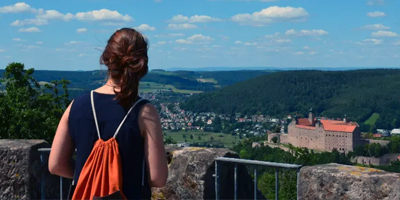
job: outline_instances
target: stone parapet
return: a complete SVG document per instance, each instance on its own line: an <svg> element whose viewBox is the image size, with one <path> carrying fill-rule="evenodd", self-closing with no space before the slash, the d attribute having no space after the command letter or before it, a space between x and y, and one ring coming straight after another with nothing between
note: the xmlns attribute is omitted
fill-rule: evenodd
<svg viewBox="0 0 400 200"><path fill-rule="evenodd" d="M351 200L355 199L360 200L387 200L400 199L400 174L396 173L391 173L380 170L369 168L336 164L329 164L325 165L322 165L303 167L300 172L300 178L298 200L315 200L319 199L330 200Z"/></svg>
<svg viewBox="0 0 400 200"><path fill-rule="evenodd" d="M47 148L51 146L43 140L12 140L4 139L0 141L0 199L41 199L41 178L44 178L44 189L47 199L55 199L59 198L59 178L50 174L46 163L42 164L40 158L40 152L38 152L38 148ZM44 161L47 161L47 156L44 156Z"/></svg>

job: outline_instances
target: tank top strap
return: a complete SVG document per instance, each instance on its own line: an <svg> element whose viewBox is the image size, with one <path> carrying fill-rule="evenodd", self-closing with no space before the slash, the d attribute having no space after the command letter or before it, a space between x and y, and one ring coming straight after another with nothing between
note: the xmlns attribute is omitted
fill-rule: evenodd
<svg viewBox="0 0 400 200"><path fill-rule="evenodd" d="M94 103L93 92L94 92L92 89L91 93L91 97L90 95L91 99L91 103L93 115L94 119L97 132L99 140L100 139L101 139L99 128L96 114Z"/></svg>
<svg viewBox="0 0 400 200"><path fill-rule="evenodd" d="M127 118L131 112L136 106L137 105L141 102L143 102L140 106L140 107L145 104L149 102L148 101L143 99L140 99L134 103L128 111L118 127L116 131L113 136L113 138L116 138L117 134L118 136L119 131ZM91 94L91 103L93 114L94 119L97 132L99 140L101 137L98 124L95 108L93 95L94 91L92 89Z"/></svg>
<svg viewBox="0 0 400 200"><path fill-rule="evenodd" d="M138 99L140 100L136 101L134 105L130 108L122 121L116 131L113 137L114 138L116 138L117 134L118 134L120 129L128 116L138 103L143 102L141 101L145 101L142 99Z"/></svg>

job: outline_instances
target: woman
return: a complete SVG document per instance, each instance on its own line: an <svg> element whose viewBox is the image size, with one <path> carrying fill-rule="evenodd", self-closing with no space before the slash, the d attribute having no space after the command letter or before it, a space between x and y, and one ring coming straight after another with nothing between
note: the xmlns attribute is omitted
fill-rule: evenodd
<svg viewBox="0 0 400 200"><path fill-rule="evenodd" d="M143 35L133 29L124 28L117 31L111 36L99 62L107 66L109 79L105 85L93 91L92 95L85 94L74 100L66 110L60 121L53 143L49 159L49 169L50 173L60 176L74 179L74 183L78 183L81 171L91 152L96 140L109 140L114 134L126 114L126 119L115 138L117 142L122 164L122 175L123 179L122 190L127 199L151 199L151 187L163 187L166 183L168 172L162 132L158 113L154 106L145 101L139 101L138 88L140 79L148 73L148 57L147 53L148 45ZM71 161L76 148L76 158L74 166ZM93 113L91 97L93 101L95 115ZM133 106L132 111L128 114L128 110ZM143 177L147 177L147 181L143 181ZM97 116L96 123L93 116Z"/></svg>

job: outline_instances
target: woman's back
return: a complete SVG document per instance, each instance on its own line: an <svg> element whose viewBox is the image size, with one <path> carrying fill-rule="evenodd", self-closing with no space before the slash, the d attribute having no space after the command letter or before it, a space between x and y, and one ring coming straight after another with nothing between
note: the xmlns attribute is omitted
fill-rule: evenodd
<svg viewBox="0 0 400 200"><path fill-rule="evenodd" d="M77 188L74 193L77 197L81 194L90 195L90 199L95 195L106 196L121 190L121 178L122 180L122 191L128 199L150 199L150 187L164 187L167 181L168 171L160 119L156 107L141 100L128 116L115 139L109 140L113 136L132 105L138 101L139 82L148 73L148 43L142 34L131 28L123 28L114 32L110 38L100 58L100 63L107 66L108 80L102 87L96 89L94 95L94 102L100 138L109 141L104 142L99 139L91 102L91 95L86 94L76 99L68 106L60 120L53 142L49 160L49 171L53 174L69 178L74 178L77 183ZM77 157L75 167L70 163L75 148L77 148ZM111 182L102 177L112 177ZM92 191L92 187L94 193L88 193L85 191ZM112 190L107 190L108 185ZM120 159L116 159L118 154ZM95 150L91 153L94 146ZM107 160L108 156L112 158ZM96 193L100 189L100 193Z"/></svg>
<svg viewBox="0 0 400 200"><path fill-rule="evenodd" d="M148 179L148 175L144 165L144 139L139 128L138 118L141 110L148 101L142 100L134 107L119 131L116 140L118 144L122 163L123 191L125 195L128 199L150 199L151 194ZM91 105L90 94L88 93L74 100L70 111L68 123L70 135L77 150L77 155L74 175L74 179L77 184L82 169L93 148L94 144L98 139L98 137ZM114 99L116 95L110 94L105 94L94 92L94 102L96 113L101 139L106 141L113 137L118 127L130 108L124 108Z"/></svg>

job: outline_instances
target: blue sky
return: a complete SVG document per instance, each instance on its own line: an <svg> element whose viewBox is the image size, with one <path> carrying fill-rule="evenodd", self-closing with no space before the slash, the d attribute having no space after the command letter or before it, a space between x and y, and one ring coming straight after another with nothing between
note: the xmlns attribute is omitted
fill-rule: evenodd
<svg viewBox="0 0 400 200"><path fill-rule="evenodd" d="M363 67L367 68L400 67L400 1L396 0L128 0L121 1L101 0L73 0L65 1L41 0L19 1L1 0L0 5L0 69L4 69L9 62L23 62L29 68L52 70L85 70L106 69L99 62L99 57L110 35L117 29L123 27L135 27L148 37L150 41L149 60L150 69L221 67L296 67L300 68L315 67L325 68L344 67Z"/></svg>

